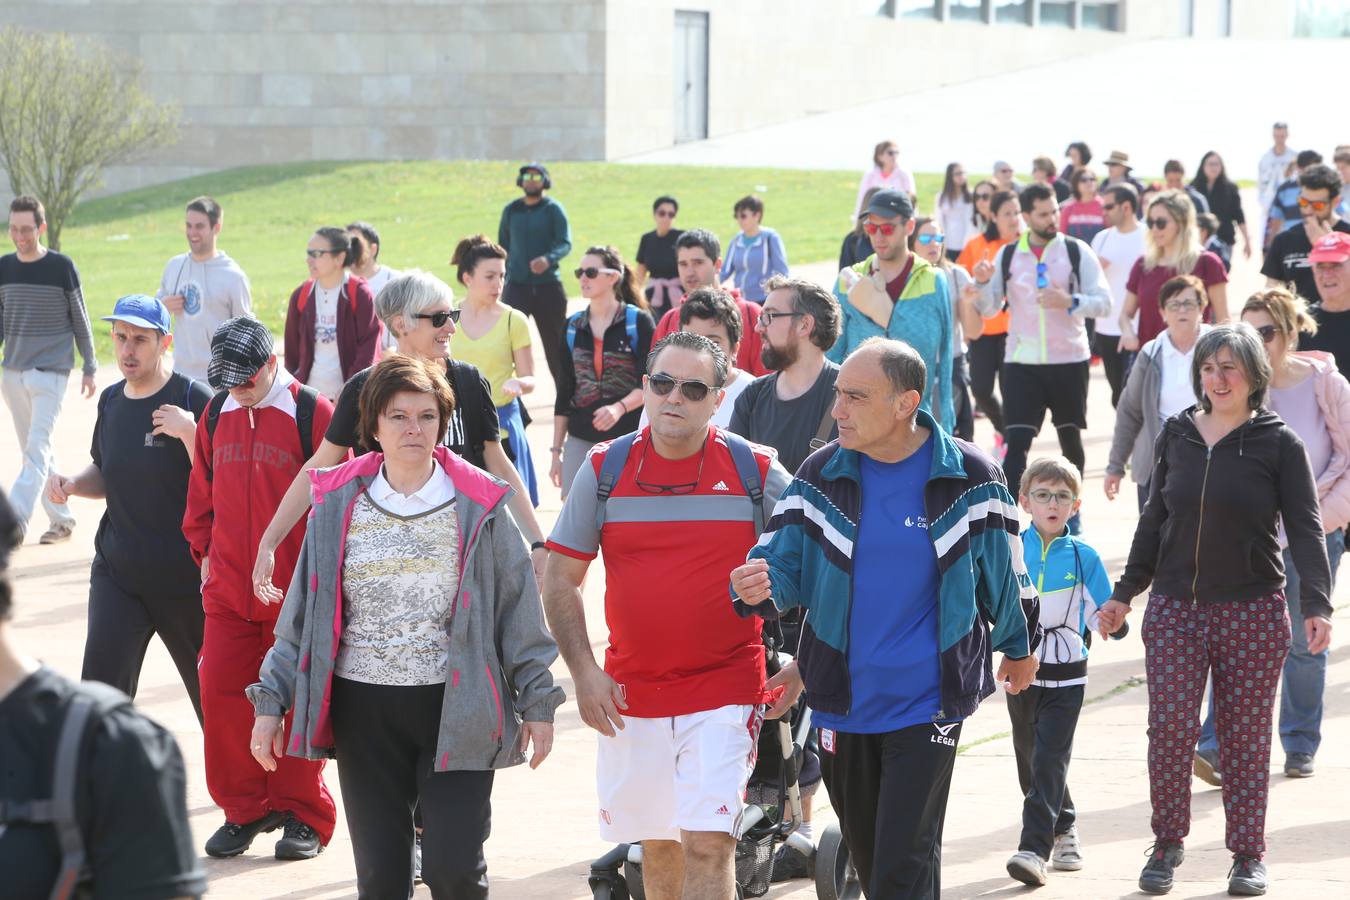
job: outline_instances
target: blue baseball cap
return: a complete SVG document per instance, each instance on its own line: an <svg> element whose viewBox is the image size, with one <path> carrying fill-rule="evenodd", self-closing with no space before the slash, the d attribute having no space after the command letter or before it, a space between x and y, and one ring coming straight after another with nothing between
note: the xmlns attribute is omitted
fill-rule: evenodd
<svg viewBox="0 0 1350 900"><path fill-rule="evenodd" d="M167 309L159 299L144 294L134 294L121 297L116 301L112 315L103 317L103 320L112 322L121 321L139 327L157 330L166 335L171 333L171 318Z"/></svg>

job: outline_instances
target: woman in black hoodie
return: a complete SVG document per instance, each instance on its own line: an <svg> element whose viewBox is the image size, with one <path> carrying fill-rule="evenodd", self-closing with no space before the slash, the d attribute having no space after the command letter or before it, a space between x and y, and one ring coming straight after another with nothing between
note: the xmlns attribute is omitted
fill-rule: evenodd
<svg viewBox="0 0 1350 900"><path fill-rule="evenodd" d="M1199 405L1168 420L1158 440L1149 498L1138 525L1124 574L1100 614L1103 636L1120 628L1136 594L1150 590L1143 627L1149 695L1149 766L1154 844L1139 881L1141 891L1157 894L1168 893L1190 823L1191 764L1208 672L1213 674L1228 849L1234 854L1228 892L1241 895L1265 894L1267 875L1262 859L1273 707L1279 676L1291 639L1277 522L1283 515L1290 551L1302 578L1300 597L1310 652L1325 650L1331 639L1330 576L1314 480L1303 442L1265 405L1272 372L1255 329L1243 323L1218 326L1199 339L1191 372Z"/></svg>

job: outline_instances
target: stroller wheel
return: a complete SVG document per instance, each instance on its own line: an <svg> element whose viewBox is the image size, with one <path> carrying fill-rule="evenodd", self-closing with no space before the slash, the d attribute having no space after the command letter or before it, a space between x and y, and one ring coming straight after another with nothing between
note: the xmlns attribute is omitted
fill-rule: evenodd
<svg viewBox="0 0 1350 900"><path fill-rule="evenodd" d="M629 895L633 900L646 900L641 864L625 859L623 866L623 877L626 882Z"/></svg>
<svg viewBox="0 0 1350 900"><path fill-rule="evenodd" d="M817 847L815 862L815 879L818 900L857 900L862 897L861 883L851 862L847 846L842 837L842 833L837 824L833 824L822 830Z"/></svg>

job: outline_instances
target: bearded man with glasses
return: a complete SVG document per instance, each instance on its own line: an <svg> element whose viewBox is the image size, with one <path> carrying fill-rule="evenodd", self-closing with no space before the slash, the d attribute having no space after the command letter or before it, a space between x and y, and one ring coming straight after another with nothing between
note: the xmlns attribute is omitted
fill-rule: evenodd
<svg viewBox="0 0 1350 900"><path fill-rule="evenodd" d="M726 593L726 573L743 561L790 479L771 451L709 424L723 398L729 359L719 346L701 335L678 331L659 342L648 359L641 396L651 425L634 434L597 445L580 469L547 545L551 551L544 582L544 603L549 624L574 681L577 705L584 722L601 734L597 762L598 816L603 840L643 844L643 881L648 896L722 899L734 895L734 850L741 826L742 800L755 759L755 746L767 699L762 624L757 617L738 618ZM603 668L595 662L580 589L591 562L603 548L606 586L605 613L608 641Z"/></svg>
<svg viewBox="0 0 1350 900"><path fill-rule="evenodd" d="M840 307L830 292L810 281L776 276L766 282L767 295L755 328L760 337L762 362L775 372L757 379L736 399L729 430L754 442L776 448L781 465L793 473L811 451L837 435L830 411L838 366L825 357L825 351L835 344L840 332Z"/></svg>

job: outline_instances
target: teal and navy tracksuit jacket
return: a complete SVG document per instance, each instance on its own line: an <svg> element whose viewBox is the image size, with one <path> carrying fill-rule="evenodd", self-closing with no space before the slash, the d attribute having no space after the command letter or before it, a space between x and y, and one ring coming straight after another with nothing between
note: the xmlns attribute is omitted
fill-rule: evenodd
<svg viewBox="0 0 1350 900"><path fill-rule="evenodd" d="M1097 610L1110 599L1112 587L1100 557L1092 547L1066 532L1044 545L1036 527L1028 527L1022 535L1025 564L1040 601L1040 621L1044 634L1039 653L1040 665L1032 685L1052 688L1086 684L1088 648L1083 636L1098 627Z"/></svg>
<svg viewBox="0 0 1350 900"><path fill-rule="evenodd" d="M929 412L918 410L919 424L933 431L934 455L924 497L929 531L940 574L939 627L941 709L934 720L950 720L968 717L995 688L991 663L992 650L1020 659L1036 651L1041 640L1038 597L1023 564L1018 515L998 465L978 448L939 430ZM848 661L854 544L858 533L861 490L859 454L833 442L807 458L777 504L768 526L749 556L769 561L773 603L751 607L735 599L737 613L775 618L778 613L800 606L807 612L797 657L810 708L836 715L847 715L853 700Z"/></svg>

